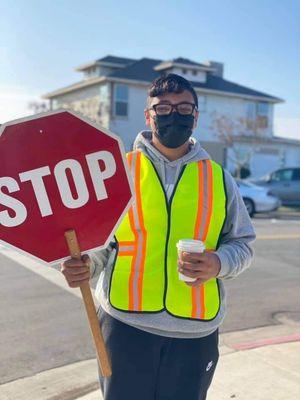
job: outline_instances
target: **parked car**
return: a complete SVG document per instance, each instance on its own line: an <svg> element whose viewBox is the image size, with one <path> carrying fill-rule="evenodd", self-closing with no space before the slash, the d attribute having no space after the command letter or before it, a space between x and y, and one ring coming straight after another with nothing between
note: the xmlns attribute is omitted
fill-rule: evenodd
<svg viewBox="0 0 300 400"><path fill-rule="evenodd" d="M270 193L280 198L283 205L289 205L293 206L300 205L300 170L299 166L294 168L287 168L279 169L259 179L251 182L257 185L268 189Z"/></svg>
<svg viewBox="0 0 300 400"><path fill-rule="evenodd" d="M242 180L236 180L238 187L247 209L249 214L251 217L256 213L273 211L277 209L281 204L280 200L277 196L270 195L268 189L264 188L265 187L260 187L248 181Z"/></svg>

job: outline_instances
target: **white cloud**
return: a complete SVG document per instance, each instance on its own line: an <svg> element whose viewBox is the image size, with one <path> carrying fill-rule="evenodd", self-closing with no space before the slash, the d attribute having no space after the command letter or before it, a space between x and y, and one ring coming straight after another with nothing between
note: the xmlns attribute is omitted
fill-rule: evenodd
<svg viewBox="0 0 300 400"><path fill-rule="evenodd" d="M277 136L282 136L288 138L292 138L300 140L300 118L286 118L280 117L274 119L274 134Z"/></svg>
<svg viewBox="0 0 300 400"><path fill-rule="evenodd" d="M40 94L36 93L30 93L23 88L17 87L0 87L0 124L16 119L24 117L32 114L32 111L29 107L29 103L37 101L41 101Z"/></svg>

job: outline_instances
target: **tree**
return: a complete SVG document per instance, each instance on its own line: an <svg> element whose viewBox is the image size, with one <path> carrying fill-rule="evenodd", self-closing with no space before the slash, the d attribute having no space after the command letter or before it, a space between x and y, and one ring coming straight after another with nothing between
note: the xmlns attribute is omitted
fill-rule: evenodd
<svg viewBox="0 0 300 400"><path fill-rule="evenodd" d="M37 101L33 101L28 104L28 108L33 111L33 114L36 114L44 112L49 111L49 104L46 102Z"/></svg>
<svg viewBox="0 0 300 400"><path fill-rule="evenodd" d="M234 118L221 114L217 112L213 112L211 116L212 124L211 128L215 133L220 141L228 148L231 149L232 153L227 155L229 160L232 161L235 166L234 175L238 178L242 178L242 169L244 173L247 168L250 173L249 166L250 162L263 131L266 127L265 122L259 118L253 119L241 118ZM251 148L249 145L246 149L241 147L239 143L246 139L251 142ZM249 176L249 173L245 175Z"/></svg>
<svg viewBox="0 0 300 400"><path fill-rule="evenodd" d="M60 108L63 108L80 114L86 117L102 126L107 127L108 125L109 107L109 103L100 101L99 97L91 97L93 98L82 99L84 100L73 101L68 103L64 103L60 104Z"/></svg>

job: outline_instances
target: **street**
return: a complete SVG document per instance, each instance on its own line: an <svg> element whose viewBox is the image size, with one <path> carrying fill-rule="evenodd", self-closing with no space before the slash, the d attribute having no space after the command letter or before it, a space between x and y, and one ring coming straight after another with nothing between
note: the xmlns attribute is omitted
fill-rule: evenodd
<svg viewBox="0 0 300 400"><path fill-rule="evenodd" d="M270 325L279 323L279 313L288 315L292 318L300 318L300 301L299 296L300 274L300 220L258 219L253 219L257 235L257 239L254 245L255 255L255 260L251 267L235 280L228 280L226 284L228 296L228 313L220 332L226 332Z"/></svg>
<svg viewBox="0 0 300 400"><path fill-rule="evenodd" d="M71 364L77 361L93 359L95 355L83 305L77 290L67 288L63 275L52 269L42 266L11 251L0 247L0 302L1 306L0 319L0 351L1 355L0 374L0 384L12 381L60 366ZM251 268L236 279L226 281L228 292L228 314L220 333L224 333L280 324L286 319L300 321L300 302L299 298L300 272L300 219L296 217L280 219L258 217L253 219L258 238L255 244L255 260Z"/></svg>

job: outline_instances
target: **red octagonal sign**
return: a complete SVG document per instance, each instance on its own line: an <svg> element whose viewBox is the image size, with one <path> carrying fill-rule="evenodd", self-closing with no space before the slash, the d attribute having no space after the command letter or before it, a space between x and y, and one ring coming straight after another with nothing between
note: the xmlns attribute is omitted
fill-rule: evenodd
<svg viewBox="0 0 300 400"><path fill-rule="evenodd" d="M106 247L111 239L114 232L130 205L132 197L132 186L122 143L118 137L69 111L63 110L12 122L2 126L0 133L0 240L47 262L56 262L69 256L69 250L64 236L65 230L74 229L82 252Z"/></svg>

